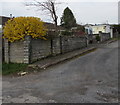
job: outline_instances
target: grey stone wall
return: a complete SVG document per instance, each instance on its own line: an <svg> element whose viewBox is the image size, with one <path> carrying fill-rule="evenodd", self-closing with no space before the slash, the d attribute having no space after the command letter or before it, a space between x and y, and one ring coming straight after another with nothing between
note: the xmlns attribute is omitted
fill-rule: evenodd
<svg viewBox="0 0 120 105"><path fill-rule="evenodd" d="M52 49L52 55L57 55L61 53L61 41L60 37L56 37L52 39L52 47L51 45Z"/></svg>
<svg viewBox="0 0 120 105"><path fill-rule="evenodd" d="M0 33L0 62L4 61L3 60L3 55L2 57L3 51L2 53L3 49L3 45L2 41L3 43L2 38L2 33Z"/></svg>
<svg viewBox="0 0 120 105"><path fill-rule="evenodd" d="M4 59L6 63L9 63L10 61L10 45L8 41L9 40L4 40Z"/></svg>
<svg viewBox="0 0 120 105"><path fill-rule="evenodd" d="M86 37L78 37L68 36L64 36L66 37L62 37L62 53L63 53L71 51L82 48L87 46L87 41Z"/></svg>
<svg viewBox="0 0 120 105"><path fill-rule="evenodd" d="M87 35L87 39L89 44L90 44L92 40L92 43L97 43L96 36L99 35L100 37L101 42L102 42L106 41L110 39L110 33L98 33L100 34L95 34Z"/></svg>
<svg viewBox="0 0 120 105"><path fill-rule="evenodd" d="M51 55L51 45L50 40L34 39L32 39L31 44L31 54L30 59L31 57L31 62L33 62L39 59L44 58L50 55Z"/></svg>
<svg viewBox="0 0 120 105"><path fill-rule="evenodd" d="M31 50L30 61L33 62L38 60L52 55L54 56L59 54L64 53L78 49L85 47L86 47L87 43L86 41L87 41L85 37L75 37L67 36L65 37L56 37L51 39L53 40L49 39L48 40L36 39L32 39L31 44Z"/></svg>
<svg viewBox="0 0 120 105"><path fill-rule="evenodd" d="M96 37L97 35L90 34L88 35L87 36L87 40L88 44L96 43L97 41L96 42Z"/></svg>
<svg viewBox="0 0 120 105"><path fill-rule="evenodd" d="M117 32L113 34L114 39L115 38L120 37L120 34Z"/></svg>
<svg viewBox="0 0 120 105"><path fill-rule="evenodd" d="M23 42L23 49L22 49L24 57L23 56L24 62L22 63L27 63L27 64L31 62L31 56L30 58L31 54L31 44L32 38L30 36L26 36L24 41Z"/></svg>
<svg viewBox="0 0 120 105"><path fill-rule="evenodd" d="M38 39L33 39L29 36L27 36L24 41L17 41L13 43L8 43L7 39L6 41L5 39L5 52L4 50L5 54L4 53L5 57L5 62L10 63L8 62L21 63L26 63L28 64L43 58L45 58L49 56L54 55L54 56L59 54L64 53L78 49L82 48L87 46L87 42L86 37L73 37L69 36L61 37L56 37L51 40L51 39L46 40Z"/></svg>
<svg viewBox="0 0 120 105"><path fill-rule="evenodd" d="M5 55L4 53L5 58L5 62L10 63L8 62L19 63L24 63L24 46L23 41L16 42L12 43L8 43L7 39L6 41L5 39L5 52L4 50Z"/></svg>
<svg viewBox="0 0 120 105"><path fill-rule="evenodd" d="M102 43L104 41L106 41L110 39L110 33L100 33L99 35L101 38Z"/></svg>
<svg viewBox="0 0 120 105"><path fill-rule="evenodd" d="M23 41L18 41L20 42L10 43L10 48L9 46L10 50L9 49L10 53L9 51L10 55L9 53L10 57L10 59L9 57L10 61L10 62L19 63L23 63L24 61L24 46Z"/></svg>

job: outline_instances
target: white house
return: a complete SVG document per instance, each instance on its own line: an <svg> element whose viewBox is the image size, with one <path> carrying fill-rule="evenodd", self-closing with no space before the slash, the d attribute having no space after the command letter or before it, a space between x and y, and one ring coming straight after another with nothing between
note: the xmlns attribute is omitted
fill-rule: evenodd
<svg viewBox="0 0 120 105"><path fill-rule="evenodd" d="M97 25L91 25L87 26L89 25L85 26L85 27L87 34L92 34L90 33L95 34L99 34L100 32L105 33L110 33L112 39L113 37L113 31L112 27L108 24L101 24ZM91 31L93 32L90 32Z"/></svg>
<svg viewBox="0 0 120 105"><path fill-rule="evenodd" d="M95 25L90 27L92 27L92 30L93 34L99 34L99 32L106 33L110 33L110 29L111 31L110 26L111 25Z"/></svg>

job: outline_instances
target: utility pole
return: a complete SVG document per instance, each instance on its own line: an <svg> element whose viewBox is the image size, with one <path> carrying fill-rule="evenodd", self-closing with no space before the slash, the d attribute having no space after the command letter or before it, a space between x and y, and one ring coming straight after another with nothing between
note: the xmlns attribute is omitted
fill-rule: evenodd
<svg viewBox="0 0 120 105"><path fill-rule="evenodd" d="M120 24L120 0L118 3L118 24Z"/></svg>

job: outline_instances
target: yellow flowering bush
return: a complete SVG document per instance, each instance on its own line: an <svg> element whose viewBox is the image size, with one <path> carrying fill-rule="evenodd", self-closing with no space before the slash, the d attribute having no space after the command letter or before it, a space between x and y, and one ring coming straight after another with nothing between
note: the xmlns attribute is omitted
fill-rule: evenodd
<svg viewBox="0 0 120 105"><path fill-rule="evenodd" d="M15 17L17 18L10 19L7 21L3 29L3 38L9 39L8 40L8 41L13 42L17 40L24 40L25 36L29 35L36 39L39 38L47 40L45 39L47 38L45 38L47 29L45 28L44 23L39 19L41 18L33 17Z"/></svg>

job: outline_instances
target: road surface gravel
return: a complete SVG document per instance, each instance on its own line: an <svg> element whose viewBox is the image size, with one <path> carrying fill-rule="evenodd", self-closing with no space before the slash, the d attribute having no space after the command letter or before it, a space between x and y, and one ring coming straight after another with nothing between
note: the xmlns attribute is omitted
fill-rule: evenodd
<svg viewBox="0 0 120 105"><path fill-rule="evenodd" d="M3 98L3 103L117 103L118 101L118 41L102 46L95 51L83 56L64 62L61 63L48 68L44 71L38 72L34 74L31 74L20 77L15 77L3 76L2 81L3 88L2 92Z"/></svg>

